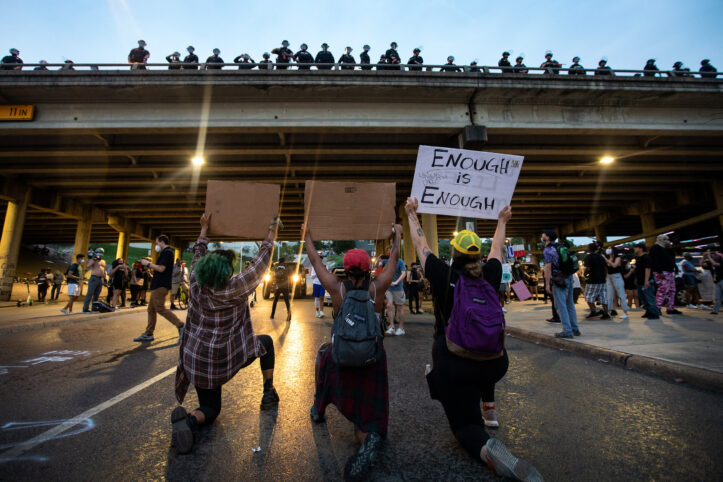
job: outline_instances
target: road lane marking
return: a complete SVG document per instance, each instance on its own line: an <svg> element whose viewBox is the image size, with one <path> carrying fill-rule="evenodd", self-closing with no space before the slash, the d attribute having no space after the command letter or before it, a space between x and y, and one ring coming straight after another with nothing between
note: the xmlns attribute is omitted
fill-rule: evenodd
<svg viewBox="0 0 723 482"><path fill-rule="evenodd" d="M173 367L144 382L98 405L31 439L7 451L0 454L3 459L13 459L19 456L38 445L56 437L66 431L81 423L85 420L91 418L118 403L150 386L168 376L176 371L176 367Z"/></svg>

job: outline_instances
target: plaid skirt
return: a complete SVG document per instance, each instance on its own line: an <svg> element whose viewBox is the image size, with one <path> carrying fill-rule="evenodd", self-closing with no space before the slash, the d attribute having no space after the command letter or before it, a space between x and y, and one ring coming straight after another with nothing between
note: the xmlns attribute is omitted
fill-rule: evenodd
<svg viewBox="0 0 723 482"><path fill-rule="evenodd" d="M364 368L341 368L333 361L330 343L325 343L319 349L316 360L316 390L314 398L314 403L319 414L323 415L328 405L333 404L348 420L352 422L363 432L376 432L385 439L387 435L389 408L388 381L386 354L382 347L382 357L375 363Z"/></svg>
<svg viewBox="0 0 723 482"><path fill-rule="evenodd" d="M602 305L608 305L607 298L607 292L606 283L602 283L598 284L587 283L585 286L585 298L586 302L591 303L595 303L598 299Z"/></svg>

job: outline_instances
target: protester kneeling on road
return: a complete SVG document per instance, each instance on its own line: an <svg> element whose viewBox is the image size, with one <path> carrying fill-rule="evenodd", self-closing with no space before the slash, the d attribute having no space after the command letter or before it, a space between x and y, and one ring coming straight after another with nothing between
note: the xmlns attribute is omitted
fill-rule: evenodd
<svg viewBox="0 0 723 482"><path fill-rule="evenodd" d="M481 240L474 232L461 231L451 243L453 247L451 268L431 252L417 216L418 200L408 198L405 207L409 220L412 240L432 289L435 319L432 369L427 374L430 396L441 402L454 435L465 450L474 458L482 459L498 475L525 481L541 481L542 477L533 466L510 453L502 442L495 438L490 438L483 425L498 427L493 394L495 385L507 372L509 361L504 344L504 318L497 296L502 277L502 257L507 223L512 216L509 205L501 210L487 263L481 263ZM484 409L480 411L480 398Z"/></svg>
<svg viewBox="0 0 723 482"><path fill-rule="evenodd" d="M259 358L264 383L261 410L269 409L279 404L279 398L273 384L273 375L275 359L273 339L267 335L254 335L247 298L262 280L270 261L273 242L278 226L283 226L278 218L272 219L267 235L250 267L233 277L234 252L226 250L217 250L207 254L209 240L207 234L211 214L204 214L201 218L201 233L195 245L190 278L190 292L186 325L182 333L174 393L179 403L183 403L189 384L193 384L198 395L199 407L189 413L181 406L174 408L171 419L173 430L172 440L179 453L187 453L192 449L194 438L193 432L203 425L213 423L221 411L221 387L231 379L240 370Z"/></svg>
<svg viewBox="0 0 723 482"><path fill-rule="evenodd" d="M343 265L348 279L342 283L327 270L314 246L312 233L302 225L302 232L308 257L321 283L331 296L334 320L331 343L322 345L317 355L316 366L316 389L310 413L312 420L317 423L323 422L326 407L332 403L350 421L354 423L357 442L361 443L360 450L347 460L344 474L346 480L360 480L366 477L379 454L383 440L387 436L389 400L386 354L384 350L380 316L384 307L386 290L392 282L399 255L402 227L395 224L395 241L386 267L374 280L370 280L370 259L368 253L360 249L349 250L344 256Z"/></svg>

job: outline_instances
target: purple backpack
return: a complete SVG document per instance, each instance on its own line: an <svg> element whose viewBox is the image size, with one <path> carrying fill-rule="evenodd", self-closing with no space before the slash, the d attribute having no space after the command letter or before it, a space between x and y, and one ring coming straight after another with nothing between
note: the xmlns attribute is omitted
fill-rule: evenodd
<svg viewBox="0 0 723 482"><path fill-rule="evenodd" d="M503 356L505 320L499 302L498 295L489 283L481 278L470 278L460 274L454 289L454 302L452 311L446 331L446 344L451 353L461 357L477 360L488 360Z"/></svg>

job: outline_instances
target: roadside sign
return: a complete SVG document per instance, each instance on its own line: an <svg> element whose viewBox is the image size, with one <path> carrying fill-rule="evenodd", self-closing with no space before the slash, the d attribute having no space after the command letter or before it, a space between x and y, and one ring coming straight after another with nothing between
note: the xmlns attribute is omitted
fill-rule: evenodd
<svg viewBox="0 0 723 482"><path fill-rule="evenodd" d="M4 105L0 107L0 121L32 121L34 117L35 105Z"/></svg>

